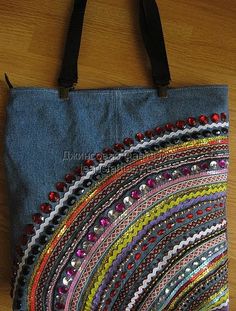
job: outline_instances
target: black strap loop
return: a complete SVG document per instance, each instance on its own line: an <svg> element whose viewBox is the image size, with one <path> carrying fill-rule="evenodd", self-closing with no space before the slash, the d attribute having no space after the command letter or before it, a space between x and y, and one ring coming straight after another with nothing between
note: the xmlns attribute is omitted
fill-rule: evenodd
<svg viewBox="0 0 236 311"><path fill-rule="evenodd" d="M143 38L150 60L152 68L153 82L159 87L164 87L160 93L166 95L165 87L168 86L171 79L169 69L163 34L159 11L155 0L139 0L139 9L140 25ZM87 0L75 0L68 33L66 43L62 66L58 82L60 87L64 89L70 89L77 83L78 77L77 64L79 53L82 34L83 23ZM65 95L65 92L60 93Z"/></svg>
<svg viewBox="0 0 236 311"><path fill-rule="evenodd" d="M60 75L58 81L60 87L65 88L72 88L77 82L78 78L78 74L77 65L80 47L82 34L83 24L87 0L74 0L74 6L70 22L65 48L63 60Z"/></svg>

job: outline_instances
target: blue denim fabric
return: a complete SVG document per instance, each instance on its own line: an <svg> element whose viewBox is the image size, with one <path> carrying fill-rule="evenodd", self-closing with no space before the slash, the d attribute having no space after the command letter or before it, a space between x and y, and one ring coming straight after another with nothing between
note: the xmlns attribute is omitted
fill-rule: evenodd
<svg viewBox="0 0 236 311"><path fill-rule="evenodd" d="M167 98L159 98L155 89L143 88L84 90L70 92L68 101L60 99L57 90L34 88L16 88L11 90L10 102L7 108L7 117L5 151L5 161L8 178L10 206L11 210L13 247L18 241L24 225L32 222L32 214L38 212L40 203L47 202L49 192L55 189L55 183L62 180L79 162L78 157L96 153L107 147L111 146L117 142L122 142L125 137L133 137L137 132L141 132L159 125L193 116L197 117L202 114L210 115L214 112L227 112L227 96L228 90L226 86L207 86L170 89Z"/></svg>

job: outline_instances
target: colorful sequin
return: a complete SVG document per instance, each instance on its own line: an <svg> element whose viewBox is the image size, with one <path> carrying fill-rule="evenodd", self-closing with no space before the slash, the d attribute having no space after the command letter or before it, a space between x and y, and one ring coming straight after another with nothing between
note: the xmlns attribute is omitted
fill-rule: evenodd
<svg viewBox="0 0 236 311"><path fill-rule="evenodd" d="M32 216L33 224L26 224L22 239L22 246L18 251L13 290L15 308L20 310L21 301L26 301L30 311L55 310L119 311L150 310L200 310L206 308L213 310L220 310L228 305L226 225L225 207L228 160L228 126L225 113L215 113L209 116L190 117L186 120L182 120L136 134L135 138L125 138L123 143L115 143L113 148L107 148L97 153L93 159L87 159L72 172L65 176L65 181L60 181L55 184L55 189L49 192L48 201L39 205L39 211Z"/></svg>

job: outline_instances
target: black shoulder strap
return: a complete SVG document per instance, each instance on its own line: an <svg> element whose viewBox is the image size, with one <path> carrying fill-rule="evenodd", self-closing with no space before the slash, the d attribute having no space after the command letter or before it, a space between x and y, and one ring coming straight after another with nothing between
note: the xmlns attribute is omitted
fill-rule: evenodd
<svg viewBox="0 0 236 311"><path fill-rule="evenodd" d="M78 75L77 64L79 53L81 41L83 24L87 0L74 0L74 7L72 13L69 27L67 37L62 65L60 75L58 81L60 87L69 88L73 87L77 83L78 79Z"/></svg>
<svg viewBox="0 0 236 311"><path fill-rule="evenodd" d="M140 25L143 38L146 48L148 54L151 62L153 79L155 85L160 86L164 86L169 85L171 79L169 69L168 62L163 34L161 21L158 8L156 4L155 0L140 0L140 7L139 11L140 19Z"/></svg>
<svg viewBox="0 0 236 311"><path fill-rule="evenodd" d="M159 96L166 96L166 89L169 84L171 79L169 69L161 22L158 8L155 0L137 0L139 3L139 9L140 25L143 38L150 59L154 84L160 89ZM77 65L79 53L82 34L83 23L87 0L75 0L66 42L64 55L60 75L58 81L61 90L67 91L72 88L78 82L78 72ZM65 95L62 91L61 96Z"/></svg>

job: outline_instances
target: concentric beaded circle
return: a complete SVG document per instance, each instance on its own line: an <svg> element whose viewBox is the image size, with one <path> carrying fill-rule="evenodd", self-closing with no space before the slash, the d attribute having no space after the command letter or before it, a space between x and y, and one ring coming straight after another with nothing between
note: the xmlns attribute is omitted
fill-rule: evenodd
<svg viewBox="0 0 236 311"><path fill-rule="evenodd" d="M15 309L21 310L22 302L27 303L30 311L43 310L45 305L52 310L112 310L116 311L153 310L196 310L206 305L217 310L228 304L227 271L227 254L225 208L227 172L228 164L228 126L226 114L222 112L209 115L191 116L185 120L178 120L137 133L134 138L126 137L122 142L115 142L112 148L106 147L100 152L95 153L93 158L85 160L64 177L55 183L55 188L48 192L48 201L39 204L39 209L32 217L32 223L26 223L17 252L15 263L13 288Z"/></svg>

